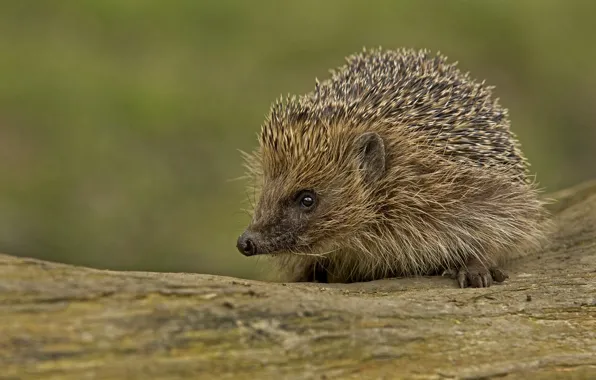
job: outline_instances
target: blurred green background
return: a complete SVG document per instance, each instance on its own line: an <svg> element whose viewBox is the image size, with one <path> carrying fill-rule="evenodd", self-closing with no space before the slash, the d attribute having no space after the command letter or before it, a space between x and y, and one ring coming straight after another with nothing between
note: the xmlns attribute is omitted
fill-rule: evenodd
<svg viewBox="0 0 596 380"><path fill-rule="evenodd" d="M368 46L427 48L440 51L477 77L497 86L496 92L510 112L512 124L543 186L552 191L596 176L596 1L302 1L298 2L98 0L32 1L2 1L0 11L0 252L104 268L164 271L188 271L258 278L268 271L263 260L243 258L235 249L235 239L249 220L240 210L245 204L244 182L229 181L243 174L238 149L248 150L255 146L255 136L272 101L282 93L304 93L313 87L315 77L325 78L329 69L342 64L345 56Z"/></svg>

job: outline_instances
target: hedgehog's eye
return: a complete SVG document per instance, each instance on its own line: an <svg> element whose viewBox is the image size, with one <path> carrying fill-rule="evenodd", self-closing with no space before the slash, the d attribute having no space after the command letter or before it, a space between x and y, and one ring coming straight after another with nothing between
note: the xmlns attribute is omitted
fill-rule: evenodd
<svg viewBox="0 0 596 380"><path fill-rule="evenodd" d="M297 198L298 203L301 209L305 210L309 210L313 208L315 206L316 202L316 196L314 192L305 190L298 193Z"/></svg>

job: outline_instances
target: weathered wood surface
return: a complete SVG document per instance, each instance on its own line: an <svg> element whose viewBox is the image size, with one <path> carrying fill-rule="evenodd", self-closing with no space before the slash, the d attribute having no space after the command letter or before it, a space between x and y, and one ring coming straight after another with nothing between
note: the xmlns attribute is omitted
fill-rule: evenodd
<svg viewBox="0 0 596 380"><path fill-rule="evenodd" d="M222 378L247 379L417 378L422 379L457 378L596 378L596 181L555 195L560 201L552 207L558 227L548 248L538 256L518 262L507 283L486 289L459 289L447 278L396 279L349 285L277 284L198 274L168 274L103 271L0 255L0 379L171 379Z"/></svg>

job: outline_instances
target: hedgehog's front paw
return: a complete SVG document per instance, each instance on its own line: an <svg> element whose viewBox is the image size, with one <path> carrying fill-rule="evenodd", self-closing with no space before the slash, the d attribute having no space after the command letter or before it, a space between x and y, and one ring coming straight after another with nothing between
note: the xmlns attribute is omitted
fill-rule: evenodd
<svg viewBox="0 0 596 380"><path fill-rule="evenodd" d="M466 266L459 269L457 276L457 280L460 288L473 287L477 288L490 287L495 282L499 283L505 281L508 277L507 273L497 267L492 267L488 268L475 260L473 260Z"/></svg>

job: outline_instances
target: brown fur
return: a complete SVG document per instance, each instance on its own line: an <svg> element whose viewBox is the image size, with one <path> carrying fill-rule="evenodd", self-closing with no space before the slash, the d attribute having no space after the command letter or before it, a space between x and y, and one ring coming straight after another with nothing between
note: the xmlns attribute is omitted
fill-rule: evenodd
<svg viewBox="0 0 596 380"><path fill-rule="evenodd" d="M248 175L252 178L257 202L249 229L262 252L271 255L283 275L281 280L346 282L371 280L388 277L440 273L446 269L463 267L474 257L488 267L523 254L542 242L548 223L536 184L527 178L527 164L514 134L510 132L507 112L492 98L491 87L475 82L440 55L433 57L425 51L386 51L379 49L350 56L346 65L333 72L331 79L317 84L313 93L276 102L262 129L259 149L245 156ZM299 211L293 199L303 189L315 191L318 203L315 210L307 213ZM381 138L378 145L363 146L360 139L368 134Z"/></svg>

